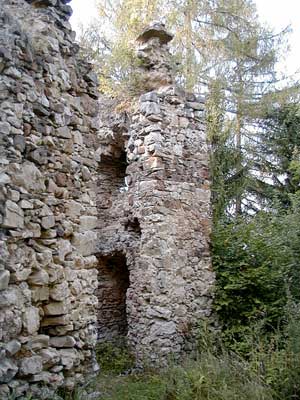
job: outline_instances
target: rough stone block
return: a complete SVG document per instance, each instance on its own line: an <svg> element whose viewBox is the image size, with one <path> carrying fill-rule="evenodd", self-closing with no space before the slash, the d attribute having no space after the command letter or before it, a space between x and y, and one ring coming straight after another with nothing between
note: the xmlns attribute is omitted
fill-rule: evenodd
<svg viewBox="0 0 300 400"><path fill-rule="evenodd" d="M6 270L0 270L0 290L3 290L8 288L9 281L10 277L10 272Z"/></svg>
<svg viewBox="0 0 300 400"><path fill-rule="evenodd" d="M76 343L75 339L71 336L59 336L55 337L51 337L50 341L50 345L57 348L72 348L74 347Z"/></svg>
<svg viewBox="0 0 300 400"><path fill-rule="evenodd" d="M3 226L7 228L24 228L24 213L22 209L15 203L10 200L7 200L5 207L4 215Z"/></svg>
<svg viewBox="0 0 300 400"><path fill-rule="evenodd" d="M158 104L157 103L146 101L148 102L142 102L140 105L140 109L141 113L147 116L152 115L156 115L160 114L160 108Z"/></svg>
<svg viewBox="0 0 300 400"><path fill-rule="evenodd" d="M13 341L8 342L5 346L6 351L12 356L18 352L21 348L21 344L20 342L16 340L11 340Z"/></svg>
<svg viewBox="0 0 300 400"><path fill-rule="evenodd" d="M49 287L47 286L38 286L34 287L31 287L32 298L34 302L45 301L49 299Z"/></svg>
<svg viewBox="0 0 300 400"><path fill-rule="evenodd" d="M22 359L20 365L20 375L31 375L40 373L43 369L42 358L41 356L34 356L30 357L27 357Z"/></svg>
<svg viewBox="0 0 300 400"><path fill-rule="evenodd" d="M6 383L11 381L17 373L18 372L18 368L17 366L12 360L8 359L3 359L1 360L0 361L0 383Z"/></svg>
<svg viewBox="0 0 300 400"><path fill-rule="evenodd" d="M80 231L82 232L95 229L97 227L98 223L98 217L94 216L81 216L80 219Z"/></svg>
<svg viewBox="0 0 300 400"><path fill-rule="evenodd" d="M44 348L48 348L49 346L49 340L51 338L47 335L41 334L31 338L26 345L26 347L27 349L35 351Z"/></svg>
<svg viewBox="0 0 300 400"><path fill-rule="evenodd" d="M67 314L68 310L68 307L67 307L65 302L52 302L43 307L43 308L45 315L50 316L57 316Z"/></svg>
<svg viewBox="0 0 300 400"><path fill-rule="evenodd" d="M58 301L62 301L68 297L69 297L70 293L67 282L62 282L62 283L55 285L54 286L50 288L50 298L53 300Z"/></svg>
<svg viewBox="0 0 300 400"><path fill-rule="evenodd" d="M38 308L34 307L28 307L25 311L23 315L23 326L29 334L35 334L38 330L40 326L40 319L39 312Z"/></svg>
<svg viewBox="0 0 300 400"><path fill-rule="evenodd" d="M61 316L46 317L41 321L41 325L42 327L55 326L53 327L59 326L63 326L68 324L70 320L70 317L67 315L63 315Z"/></svg>
<svg viewBox="0 0 300 400"><path fill-rule="evenodd" d="M49 275L46 271L42 270L38 270L30 275L28 279L28 283L32 285L43 286L48 284L49 282Z"/></svg>
<svg viewBox="0 0 300 400"><path fill-rule="evenodd" d="M79 253L84 256L88 256L93 254L96 252L97 244L97 233L92 231L88 231L84 233L76 233L74 234L73 243Z"/></svg>

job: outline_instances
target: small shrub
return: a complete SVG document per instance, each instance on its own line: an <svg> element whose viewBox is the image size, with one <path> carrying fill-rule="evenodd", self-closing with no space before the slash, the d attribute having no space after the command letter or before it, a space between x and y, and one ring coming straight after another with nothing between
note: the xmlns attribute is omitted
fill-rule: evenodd
<svg viewBox="0 0 300 400"><path fill-rule="evenodd" d="M96 346L96 354L97 360L99 364L101 372L106 373L120 374L125 372L129 370L134 367L135 360L128 347L123 339L119 339L113 342L107 342L101 343Z"/></svg>

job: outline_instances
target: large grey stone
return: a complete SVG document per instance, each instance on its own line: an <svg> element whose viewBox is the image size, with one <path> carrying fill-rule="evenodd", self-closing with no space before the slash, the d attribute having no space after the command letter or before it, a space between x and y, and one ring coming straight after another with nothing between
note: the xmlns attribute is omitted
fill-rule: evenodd
<svg viewBox="0 0 300 400"><path fill-rule="evenodd" d="M81 216L80 219L80 231L83 232L88 230L92 230L96 228L98 224L98 217L96 216Z"/></svg>
<svg viewBox="0 0 300 400"><path fill-rule="evenodd" d="M77 365L80 361L78 355L79 355L77 351L74 349L63 349L58 351L61 357L61 362L67 370L71 369L74 365Z"/></svg>
<svg viewBox="0 0 300 400"><path fill-rule="evenodd" d="M96 252L97 238L97 233L92 231L88 231L84 233L76 233L75 232L72 244L73 243L79 253L84 256L88 256L93 254Z"/></svg>
<svg viewBox="0 0 300 400"><path fill-rule="evenodd" d="M0 270L0 290L3 290L8 288L9 281L10 277L10 272L6 270Z"/></svg>
<svg viewBox="0 0 300 400"><path fill-rule="evenodd" d="M43 334L39 334L31 338L26 345L26 349L32 350L35 351L44 348L48 348L49 346L49 341L50 337L47 335Z"/></svg>
<svg viewBox="0 0 300 400"><path fill-rule="evenodd" d="M55 227L55 219L53 215L51 216L42 217L41 222L41 226L45 229L49 229L53 227L54 225Z"/></svg>
<svg viewBox="0 0 300 400"><path fill-rule="evenodd" d="M152 115L156 115L160 114L160 108L158 104L153 102L148 102L148 101L146 102L142 102L140 105L140 109L141 113L147 116Z"/></svg>
<svg viewBox="0 0 300 400"><path fill-rule="evenodd" d="M28 375L32 375L40 373L43 369L42 358L41 356L34 356L30 357L27 357L22 359L20 365L20 374L25 376Z"/></svg>
<svg viewBox="0 0 300 400"><path fill-rule="evenodd" d="M20 187L24 187L27 191L40 193L46 190L44 182L45 179L42 174L36 166L31 162L27 161L19 166L15 164L11 165L9 170L11 174L11 179L16 185Z"/></svg>
<svg viewBox="0 0 300 400"><path fill-rule="evenodd" d="M22 209L15 203L10 200L7 200L5 207L3 223L3 226L7 228L24 228L24 213Z"/></svg>
<svg viewBox="0 0 300 400"><path fill-rule="evenodd" d="M48 284L49 282L49 275L46 271L42 270L38 270L31 274L28 279L28 283L32 285L43 286Z"/></svg>
<svg viewBox="0 0 300 400"><path fill-rule="evenodd" d="M62 138L69 139L73 136L72 135L70 128L66 126L62 127L61 127L56 130L57 137L58 136Z"/></svg>
<svg viewBox="0 0 300 400"><path fill-rule="evenodd" d="M51 337L50 340L50 345L57 348L70 348L74 347L76 343L75 339L71 336L59 336L55 337Z"/></svg>
<svg viewBox="0 0 300 400"><path fill-rule="evenodd" d="M65 302L51 302L43 307L45 315L50 316L57 316L67 314L68 310L68 308Z"/></svg>
<svg viewBox="0 0 300 400"><path fill-rule="evenodd" d="M42 361L45 366L50 367L57 364L59 362L60 358L59 354L58 354L57 350L56 350L52 348L44 348L39 351L39 355L42 357Z"/></svg>
<svg viewBox="0 0 300 400"><path fill-rule="evenodd" d="M6 383L11 381L17 373L18 372L18 368L17 366L12 360L8 359L2 359L4 360L0 360L0 383Z"/></svg>
<svg viewBox="0 0 300 400"><path fill-rule="evenodd" d="M157 103L159 99L157 93L155 92L150 92L146 93L140 96L140 102L148 102L148 101Z"/></svg>
<svg viewBox="0 0 300 400"><path fill-rule="evenodd" d="M72 252L72 246L69 240L68 240L61 239L57 241L57 247L58 257L61 262L63 262L64 261L66 256Z"/></svg>
<svg viewBox="0 0 300 400"><path fill-rule="evenodd" d="M26 330L29 334L35 334L38 330L40 326L40 322L39 309L35 307L32 306L25 309L23 316L23 325Z"/></svg>
<svg viewBox="0 0 300 400"><path fill-rule="evenodd" d="M176 325L173 321L167 322L161 321L157 321L151 326L149 336L154 339L161 336L163 337L167 337L176 333Z"/></svg>
<svg viewBox="0 0 300 400"><path fill-rule="evenodd" d="M67 298L70 294L70 293L67 282L62 282L62 283L55 285L54 286L50 288L50 293L49 293L52 300L58 301L62 301Z"/></svg>
<svg viewBox="0 0 300 400"><path fill-rule="evenodd" d="M6 351L12 356L13 355L17 353L21 348L21 344L20 342L16 340L11 340L13 341L8 342L5 346Z"/></svg>

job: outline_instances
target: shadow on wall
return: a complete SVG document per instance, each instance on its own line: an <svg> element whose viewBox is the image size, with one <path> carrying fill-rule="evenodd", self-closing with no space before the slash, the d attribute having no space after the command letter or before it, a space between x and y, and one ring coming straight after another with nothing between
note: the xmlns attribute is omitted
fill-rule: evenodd
<svg viewBox="0 0 300 400"><path fill-rule="evenodd" d="M99 263L98 271L99 283L96 294L99 301L98 318L97 325L99 342L104 341L111 341L127 334L128 329L126 309L126 293L129 286L129 273L125 255L120 252L116 252L111 255L98 257Z"/></svg>

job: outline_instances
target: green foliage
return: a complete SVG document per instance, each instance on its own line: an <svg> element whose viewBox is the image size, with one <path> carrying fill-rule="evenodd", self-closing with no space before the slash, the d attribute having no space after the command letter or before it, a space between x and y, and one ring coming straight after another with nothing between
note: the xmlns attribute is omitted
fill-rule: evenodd
<svg viewBox="0 0 300 400"><path fill-rule="evenodd" d="M99 343L96 347L96 355L97 359L100 369L103 373L118 374L122 373L134 367L134 358L126 344L125 345L124 340L119 339L118 341L111 342L107 342Z"/></svg>
<svg viewBox="0 0 300 400"><path fill-rule="evenodd" d="M241 218L232 221L220 220L215 225L213 236L213 262L217 275L217 286L215 307L223 327L223 333L225 340L236 348L245 345L244 338L254 321L262 320L266 332L276 328L284 316L289 293L295 299L299 299L300 231L299 196L295 195L292 200L293 206L289 211L266 212L262 211L253 217ZM251 347L243 351L251 351Z"/></svg>
<svg viewBox="0 0 300 400"><path fill-rule="evenodd" d="M125 377L116 385L112 383L110 393L103 397L104 400L217 400L231 400L233 399L244 400L272 399L272 390L256 378L254 374L250 369L248 363L236 357L229 357L228 353L221 356L217 356L208 352L200 356L198 360L187 360L182 366L174 366L160 373L145 374Z"/></svg>
<svg viewBox="0 0 300 400"><path fill-rule="evenodd" d="M215 228L213 241L214 245L213 261L217 276L217 296L215 306L224 327L224 334L234 335L237 339L241 337L249 325L258 318L267 317L274 323L280 314L280 309L285 305L285 296L284 277L280 268L274 265L274 250L277 255L277 244L272 244L272 229L266 233L264 215L254 221L244 221L240 220L229 223L221 223ZM263 228L262 232L259 228Z"/></svg>
<svg viewBox="0 0 300 400"><path fill-rule="evenodd" d="M119 376L101 372L84 390L79 389L64 398L70 400L85 400L87 393L101 392L101 400L246 400L294 400L300 398L300 304L289 300L284 313L285 317L281 329L277 329L266 336L263 323L253 323L243 339L251 350L247 355L242 351L234 352L228 349L217 331L203 322L199 324L199 354L193 358L188 358L179 365L174 364L163 370L157 371L153 370L142 373Z"/></svg>
<svg viewBox="0 0 300 400"><path fill-rule="evenodd" d="M263 131L259 139L259 144L256 149L257 153L256 160L262 173L269 178L269 184L265 183L258 186L258 190L261 189L261 195L271 200L277 198L283 206L288 207L291 205L289 194L294 194L299 190L300 180L300 160L299 156L300 146L300 112L298 104L291 103L269 110L262 122Z"/></svg>

